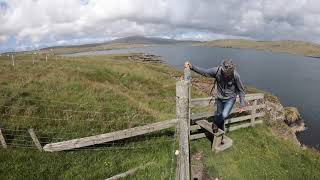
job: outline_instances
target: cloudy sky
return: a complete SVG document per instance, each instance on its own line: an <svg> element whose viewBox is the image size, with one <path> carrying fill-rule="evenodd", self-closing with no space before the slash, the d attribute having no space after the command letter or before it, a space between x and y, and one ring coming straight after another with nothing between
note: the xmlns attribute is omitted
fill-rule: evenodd
<svg viewBox="0 0 320 180"><path fill-rule="evenodd" d="M273 40L288 39L312 41L318 43L320 42L320 0L315 0L0 0L0 51L23 50L27 48L35 48L44 46L100 42L120 37L139 35L181 39L210 40L225 38L244 38L264 40Z"/></svg>

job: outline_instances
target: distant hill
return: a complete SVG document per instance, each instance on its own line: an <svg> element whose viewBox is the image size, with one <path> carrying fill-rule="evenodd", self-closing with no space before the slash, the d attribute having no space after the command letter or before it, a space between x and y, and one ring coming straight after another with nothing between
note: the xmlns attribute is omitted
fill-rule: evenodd
<svg viewBox="0 0 320 180"><path fill-rule="evenodd" d="M259 41L240 39L226 39L222 40L217 40L200 43L197 45L208 46L212 46L226 48L244 48L255 49L259 50L276 52L283 53L288 53L295 54L312 57L316 57L319 58L320 56L320 45L318 44L308 42L300 41L287 40L277 41Z"/></svg>
<svg viewBox="0 0 320 180"><path fill-rule="evenodd" d="M89 48L108 45L109 46L115 44L141 44L150 45L152 44L157 45L172 44L191 43L199 43L199 41L185 41L173 39L169 39L153 37L137 36L128 36L130 37L126 37L100 43L95 43L78 45L74 45L56 46L39 49L42 50L47 50L61 48Z"/></svg>
<svg viewBox="0 0 320 180"><path fill-rule="evenodd" d="M172 39L159 38L153 37L135 36L131 36L129 37L121 38L108 42L111 43L126 43L143 44L169 44L186 43L193 43L197 41L184 41Z"/></svg>

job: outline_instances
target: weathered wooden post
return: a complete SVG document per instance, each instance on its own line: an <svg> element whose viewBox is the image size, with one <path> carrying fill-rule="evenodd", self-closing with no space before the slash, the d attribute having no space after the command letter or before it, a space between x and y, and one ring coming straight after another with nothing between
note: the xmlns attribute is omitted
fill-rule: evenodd
<svg viewBox="0 0 320 180"><path fill-rule="evenodd" d="M7 149L7 145L4 137L2 133L1 128L0 129L0 140L3 148Z"/></svg>
<svg viewBox="0 0 320 180"><path fill-rule="evenodd" d="M48 59L47 54L46 53L46 63Z"/></svg>
<svg viewBox="0 0 320 180"><path fill-rule="evenodd" d="M189 104L188 105L189 109L188 110L188 122L189 128L190 130L190 126L191 112L191 85L192 87L191 80L191 71L189 67L185 67L184 72L184 80L188 81L189 82L188 91ZM189 130L189 135L190 135L190 131Z"/></svg>
<svg viewBox="0 0 320 180"><path fill-rule="evenodd" d="M34 129L28 129L28 131L32 139L36 146L39 151L43 151L43 149L34 131Z"/></svg>
<svg viewBox="0 0 320 180"><path fill-rule="evenodd" d="M15 66L15 61L13 53L11 56L12 60L12 65Z"/></svg>
<svg viewBox="0 0 320 180"><path fill-rule="evenodd" d="M251 114L251 119L250 123L251 121L251 126L254 127L255 125L256 112L257 106L257 100L256 98L253 102Z"/></svg>
<svg viewBox="0 0 320 180"><path fill-rule="evenodd" d="M189 121L189 92L188 88L189 84L189 81L182 80L177 82L176 87L176 114L179 126L178 128L179 140L179 151L178 164L177 175L176 179L183 180L189 180L190 178L190 167L189 146Z"/></svg>
<svg viewBox="0 0 320 180"><path fill-rule="evenodd" d="M35 63L34 54L32 54L32 59L34 65Z"/></svg>

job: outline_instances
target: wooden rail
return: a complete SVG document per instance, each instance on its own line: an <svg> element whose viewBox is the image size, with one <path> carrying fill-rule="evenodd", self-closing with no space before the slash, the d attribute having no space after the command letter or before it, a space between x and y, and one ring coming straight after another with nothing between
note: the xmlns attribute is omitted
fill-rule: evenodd
<svg viewBox="0 0 320 180"><path fill-rule="evenodd" d="M206 106L213 105L215 103L215 99L212 99L211 103L209 105L209 103L211 99L211 97L207 97L205 98L201 98L191 99L191 107L200 106ZM245 97L246 101L250 101L255 100L262 99L264 98L264 94L262 93L256 93L252 94L246 94ZM239 97L237 97L236 102L239 102Z"/></svg>
<svg viewBox="0 0 320 180"><path fill-rule="evenodd" d="M177 120L175 119L172 120L169 120L155 123L123 130L109 133L92 136L76 139L69 140L55 143L48 144L43 147L43 150L51 152L58 151L70 150L72 149L90 146L118 140L132 137L149 133L156 131L157 131L171 127L177 124Z"/></svg>

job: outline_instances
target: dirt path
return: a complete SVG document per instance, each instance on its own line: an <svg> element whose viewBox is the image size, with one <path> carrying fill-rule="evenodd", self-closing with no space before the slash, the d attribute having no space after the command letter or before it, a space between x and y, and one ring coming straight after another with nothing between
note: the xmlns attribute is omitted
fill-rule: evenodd
<svg viewBox="0 0 320 180"><path fill-rule="evenodd" d="M211 179L207 173L206 173L203 161L203 157L202 152L197 152L191 156L191 169L192 179L195 180L209 180Z"/></svg>

